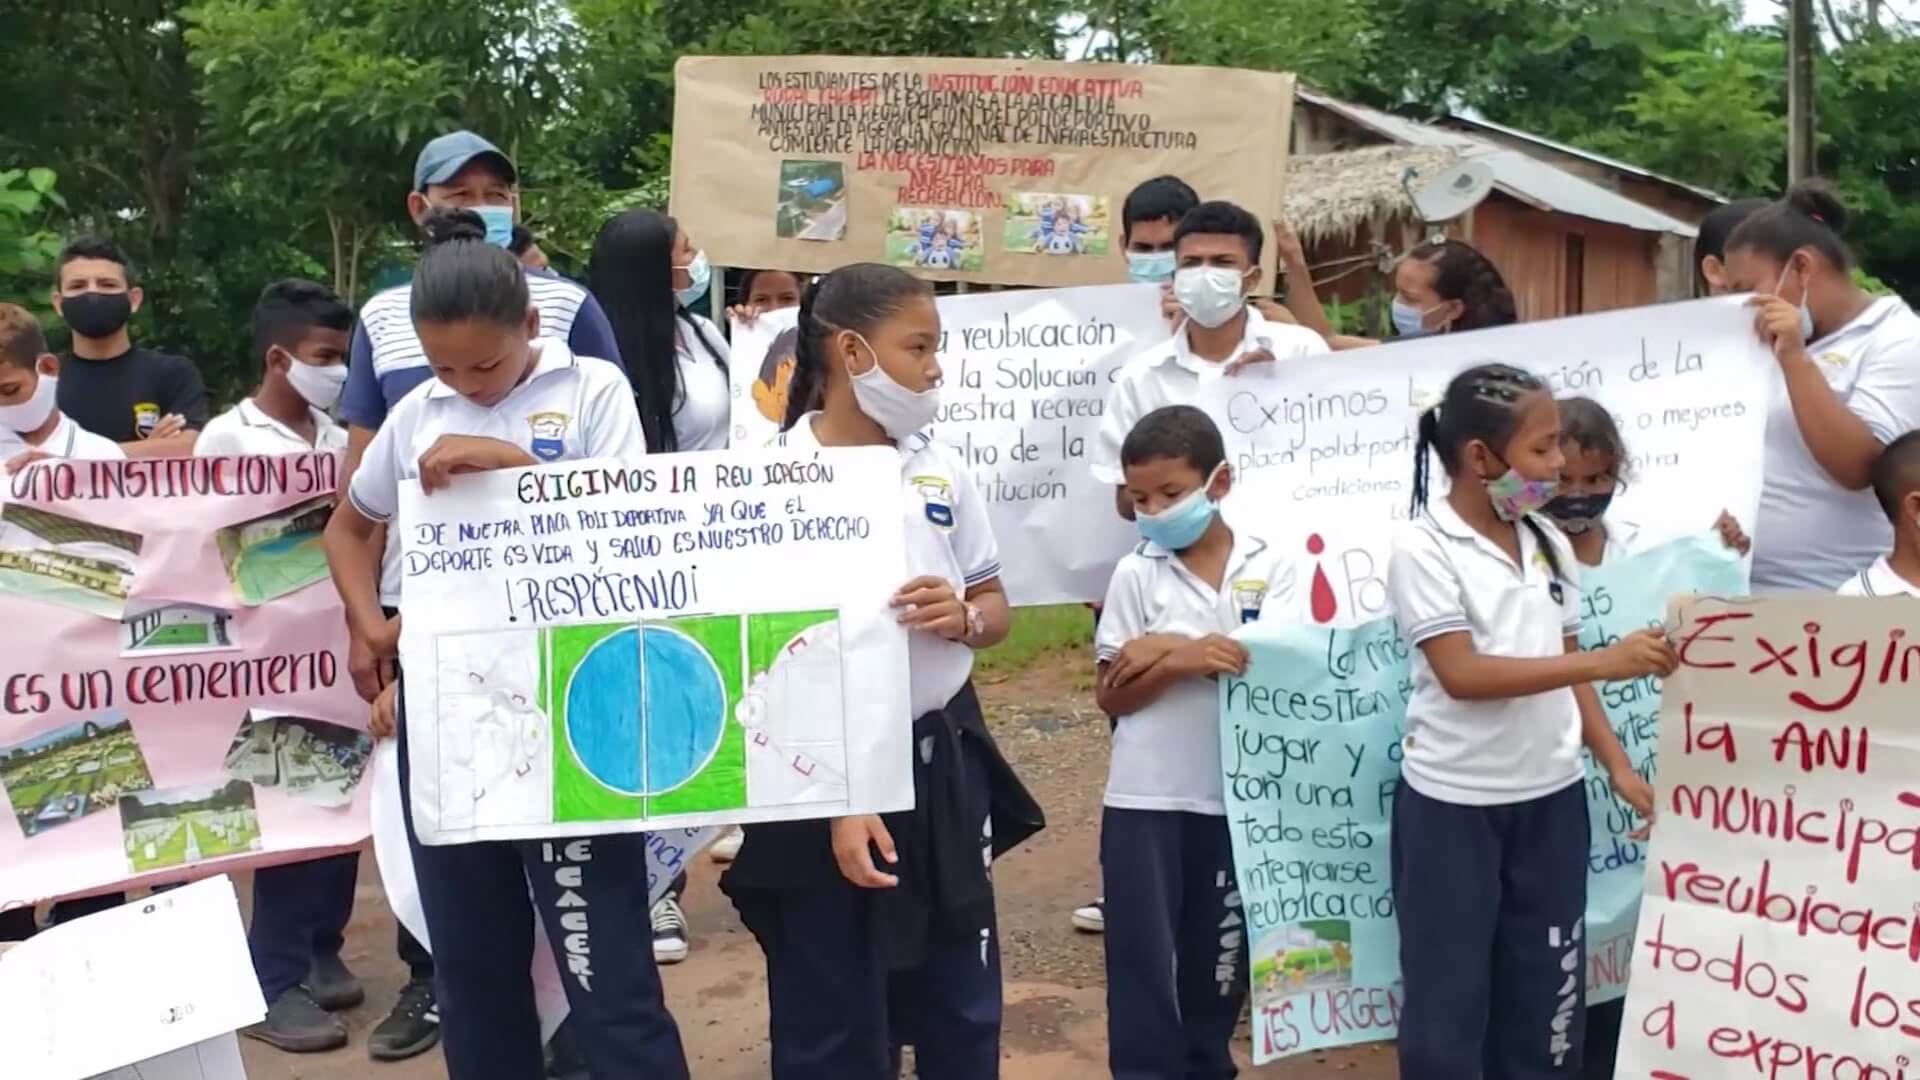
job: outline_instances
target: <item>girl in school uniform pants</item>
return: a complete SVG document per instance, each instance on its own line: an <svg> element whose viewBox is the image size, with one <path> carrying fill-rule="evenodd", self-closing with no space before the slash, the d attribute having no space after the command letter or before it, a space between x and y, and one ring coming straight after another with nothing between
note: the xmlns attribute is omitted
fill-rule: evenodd
<svg viewBox="0 0 1920 1080"><path fill-rule="evenodd" d="M644 834L611 835L548 841L494 841L429 847L418 842L409 794L409 733L402 674L381 706L397 709L403 803L422 904L435 951L447 1070L451 1080L519 1080L543 1076L541 1041L529 972L533 943L527 927L537 913L554 941L570 939L569 953L591 962L568 966L563 978L582 1055L594 1076L684 1079L689 1073L677 1028L667 1011L645 921L648 891ZM396 657L400 618L386 618L379 605L368 541L376 524L405 528L397 516L401 481L417 479L427 493L446 487L457 473L536 465L542 461L644 455L644 441L630 389L617 366L574 356L562 341L537 338L538 322L519 265L506 250L486 244L481 221L469 211L437 212L426 223L430 234L447 233L423 255L411 287L411 315L435 376L399 403L370 445L324 540L352 632L378 657ZM549 436L562 416L559 436L536 438L529 418L537 414Z"/></svg>
<svg viewBox="0 0 1920 1080"><path fill-rule="evenodd" d="M1010 617L985 506L957 455L924 433L938 406L940 320L926 284L895 268L862 263L833 272L809 288L799 316L799 337L783 446L895 445L907 498L908 565L916 575L892 599L910 639L913 744L914 810L895 814L748 826L740 855L721 881L767 958L773 1077L777 1080L881 1080L898 1076L901 1047L915 1046L918 1075L927 1080L984 1080L998 1076L1002 1006L999 950L989 870L991 859L1041 828L1041 813L993 745L969 680L974 650L1004 638Z"/></svg>
<svg viewBox="0 0 1920 1080"><path fill-rule="evenodd" d="M1582 653L1574 644L1579 624L1578 571L1564 535L1535 513L1551 501L1563 467L1557 408L1543 382L1517 368L1495 364L1470 368L1452 380L1440 405L1420 416L1411 520L1395 537L1389 567L1390 601L1401 630L1416 648L1391 840L1392 885L1400 928L1404 995L1398 1051L1402 1080L1517 1080L1578 1075L1582 1066L1588 825L1580 752L1583 740L1623 800L1644 816L1652 812L1652 791L1631 769L1589 683L1672 672L1674 652L1658 631L1637 631L1605 650ZM1428 501L1429 452L1436 455L1452 481L1445 498Z"/></svg>

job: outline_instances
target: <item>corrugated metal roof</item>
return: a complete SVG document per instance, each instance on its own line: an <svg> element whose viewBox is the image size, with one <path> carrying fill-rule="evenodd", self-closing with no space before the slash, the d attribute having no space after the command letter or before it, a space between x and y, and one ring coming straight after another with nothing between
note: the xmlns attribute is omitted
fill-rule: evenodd
<svg viewBox="0 0 1920 1080"><path fill-rule="evenodd" d="M1561 142L1530 132L1498 123L1469 110L1450 114L1451 120L1530 142L1555 151L1596 163L1610 169L1667 185L1723 205L1728 201L1726 197L1712 190L1685 182L1637 165Z"/></svg>
<svg viewBox="0 0 1920 1080"><path fill-rule="evenodd" d="M1506 149L1465 133L1437 127L1344 101L1302 88L1296 92L1301 100L1327 109L1387 139L1406 145L1444 147L1488 164L1495 174L1496 190L1542 210L1578 216L1640 230L1694 237L1698 231L1687 223L1517 150Z"/></svg>

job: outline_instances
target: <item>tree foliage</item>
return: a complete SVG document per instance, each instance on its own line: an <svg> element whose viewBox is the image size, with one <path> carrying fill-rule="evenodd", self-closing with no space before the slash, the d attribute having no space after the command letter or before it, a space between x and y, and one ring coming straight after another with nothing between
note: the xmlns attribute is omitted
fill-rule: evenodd
<svg viewBox="0 0 1920 1080"><path fill-rule="evenodd" d="M55 232L109 232L134 255L151 296L136 332L194 356L212 384L231 393L253 379L255 361L245 355L245 313L263 282L291 274L320 278L361 299L375 278L408 262L413 231L402 210L413 158L425 137L456 126L477 129L516 154L529 221L562 268L581 268L596 228L618 208L665 204L676 58L692 54L846 54L1052 58L1219 65L1293 71L1317 88L1418 117L1461 109L1735 195L1775 193L1784 181L1784 45L1779 25L1744 25L1740 0L703 0L481 0L457 6L388 0L0 0L0 93L9 105L0 140L0 279L8 300L40 299ZM1920 36L1884 0L1821 0L1820 163L1861 211L1855 238L1870 272L1897 288L1920 289L1920 114L1909 102L1920 77ZM1246 111L1285 107L1281 102L1241 102Z"/></svg>

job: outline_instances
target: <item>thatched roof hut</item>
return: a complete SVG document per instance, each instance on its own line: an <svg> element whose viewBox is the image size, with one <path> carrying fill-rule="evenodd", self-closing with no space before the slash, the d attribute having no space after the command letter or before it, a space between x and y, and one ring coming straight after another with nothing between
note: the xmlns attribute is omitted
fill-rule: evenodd
<svg viewBox="0 0 1920 1080"><path fill-rule="evenodd" d="M1459 160L1455 151L1446 147L1389 145L1291 157L1288 167L1285 216L1304 244L1313 245L1323 242L1351 243L1364 226L1372 226L1372 235L1381 236L1387 223L1401 218L1417 219L1403 180L1409 168L1429 179Z"/></svg>

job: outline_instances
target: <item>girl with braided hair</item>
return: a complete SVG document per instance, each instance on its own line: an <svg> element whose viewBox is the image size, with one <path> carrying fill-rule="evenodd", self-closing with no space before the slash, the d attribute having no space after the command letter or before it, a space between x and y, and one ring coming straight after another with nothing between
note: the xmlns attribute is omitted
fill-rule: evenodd
<svg viewBox="0 0 1920 1080"><path fill-rule="evenodd" d="M1042 816L988 735L970 679L975 651L1004 639L1011 619L986 505L959 456L927 432L939 408L941 322L929 286L900 269L860 263L835 271L808 287L801 304L782 445L792 448L886 446L897 451L905 494L907 562L914 576L891 599L908 636L910 689L915 807L906 812L745 826L745 843L721 883L766 954L773 1080L889 1080L899 1075L901 1047L915 1046L918 1075L926 1080L988 1080L999 1075L1002 1003L998 937L988 863L1041 827Z"/></svg>
<svg viewBox="0 0 1920 1080"><path fill-rule="evenodd" d="M1606 649L1582 653L1575 644L1580 621L1579 564L1563 533L1539 513L1553 497L1564 465L1558 409L1543 380L1506 364L1473 366L1452 379L1440 404L1420 416L1410 521L1394 538L1388 574L1389 602L1402 634L1416 647L1391 835L1391 882L1400 930L1404 996L1398 1047L1402 1080L1514 1079L1579 1074L1585 1015L1583 938L1589 829L1580 750L1584 741L1624 802L1650 819L1654 793L1635 772L1608 724L1590 683L1672 672L1675 653L1658 629L1634 632ZM1429 499L1431 455L1447 473L1447 491Z"/></svg>
<svg viewBox="0 0 1920 1080"><path fill-rule="evenodd" d="M1497 268L1486 256L1464 242L1449 239L1421 244L1400 261L1395 271L1395 296L1392 306L1392 318L1398 338L1508 326L1518 321L1514 299Z"/></svg>

